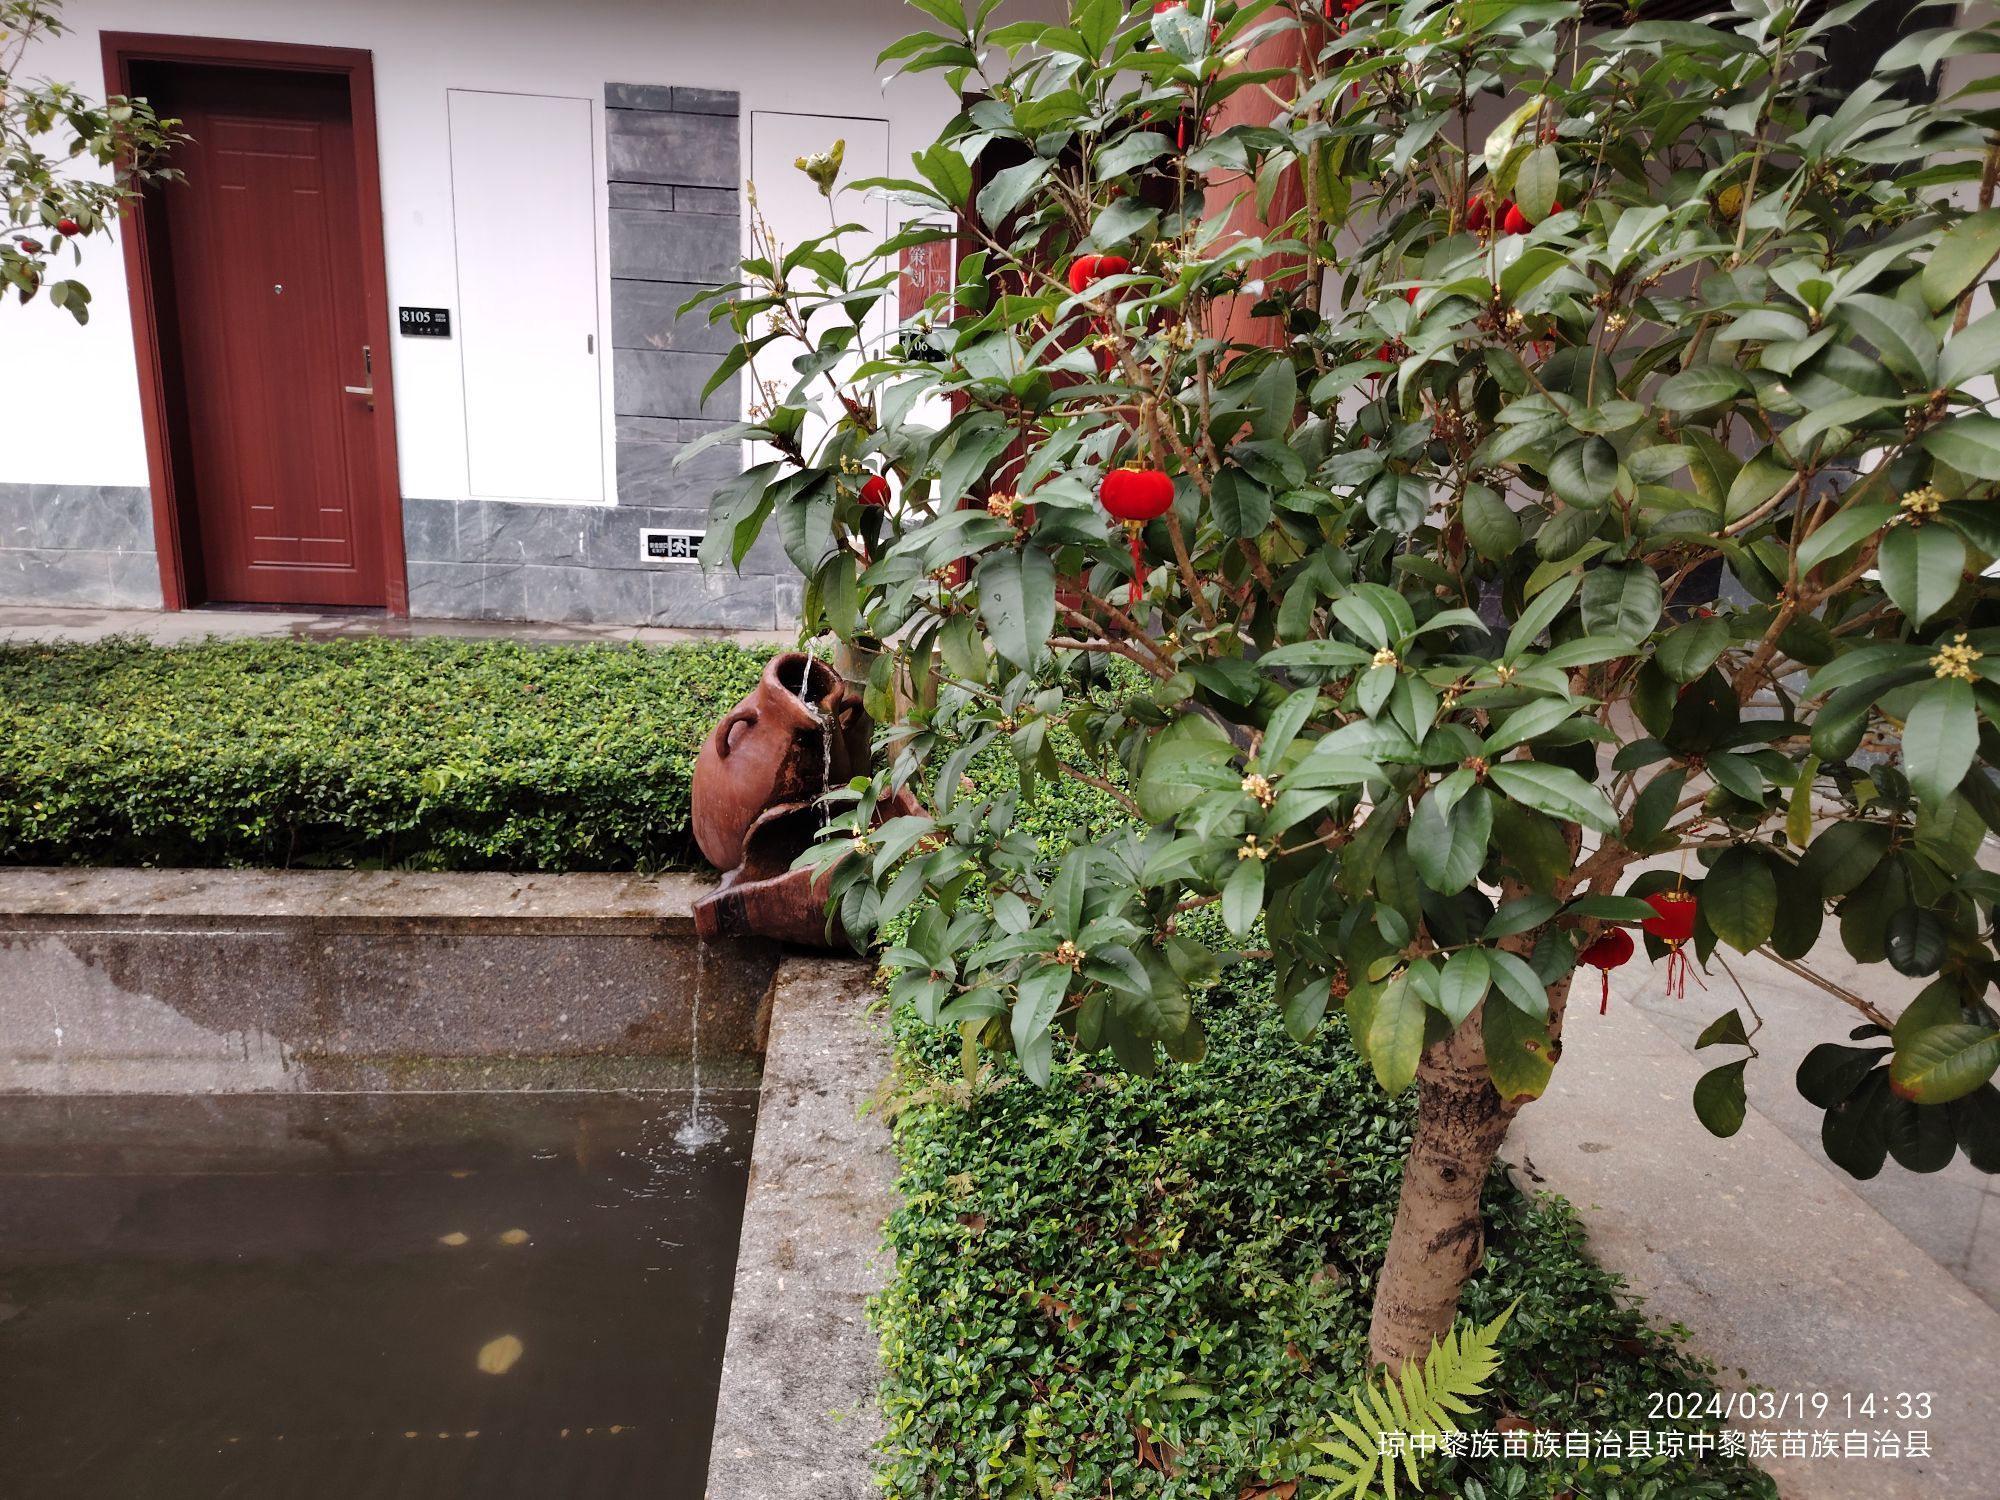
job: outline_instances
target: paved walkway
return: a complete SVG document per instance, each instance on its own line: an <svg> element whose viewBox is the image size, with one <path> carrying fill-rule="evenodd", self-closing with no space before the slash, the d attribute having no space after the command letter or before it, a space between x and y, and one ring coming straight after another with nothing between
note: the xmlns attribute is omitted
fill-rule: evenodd
<svg viewBox="0 0 2000 1500"><path fill-rule="evenodd" d="M116 635L137 636L162 645L182 644L212 637L288 637L319 640L371 636L407 637L432 636L548 642L636 642L652 644L722 641L744 644L769 644L781 638L776 631L730 631L636 626L541 624L527 622L394 619L374 612L320 612L242 608L169 611L84 609L31 606L0 606L0 644L42 641L86 642Z"/></svg>
<svg viewBox="0 0 2000 1500"><path fill-rule="evenodd" d="M1805 1049L1820 1040L1840 1040L1859 1016L1765 960L1728 958L1764 1023L1747 1079L1750 1108L1741 1132L1725 1141L1706 1134L1689 1104L1693 1084L1707 1068L1741 1054L1734 1049L1691 1050L1700 1027L1744 998L1718 966L1699 999L1663 1000L1663 971L1638 963L1614 974L1609 1014L1580 1002L1565 1029L1565 1051L1549 1096L1522 1112L1503 1151L1525 1186L1564 1194L1582 1213L1593 1255L1627 1279L1654 1322L1691 1327L1693 1348L1717 1363L1726 1388L1802 1393L1809 1407L1764 1426L1774 1432L1925 1431L1930 1458L1760 1458L1787 1500L1991 1500L2000 1493L2000 1450L1991 1441L2000 1376L2000 1312L1994 1309L2000 1209L1995 1183L1957 1160L1945 1173L1920 1178L1889 1163L1876 1181L1859 1184L1828 1163L1817 1141L1819 1113L1797 1097L1792 1076ZM1832 935L1810 959L1827 977L1861 990L1894 1014L1917 987L1879 965L1858 975ZM1899 1394L1930 1397L1930 1420L1894 1420Z"/></svg>

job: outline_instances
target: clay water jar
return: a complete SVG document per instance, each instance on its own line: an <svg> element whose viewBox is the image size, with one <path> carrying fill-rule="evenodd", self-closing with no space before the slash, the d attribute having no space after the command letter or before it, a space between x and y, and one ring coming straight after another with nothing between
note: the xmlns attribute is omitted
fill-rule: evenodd
<svg viewBox="0 0 2000 1500"><path fill-rule="evenodd" d="M801 652L787 652L769 661L757 686L713 730L698 753L691 791L693 829L702 854L721 871L741 868L752 829L771 814L815 802L830 782L838 785L867 770L869 727L860 699L831 665Z"/></svg>

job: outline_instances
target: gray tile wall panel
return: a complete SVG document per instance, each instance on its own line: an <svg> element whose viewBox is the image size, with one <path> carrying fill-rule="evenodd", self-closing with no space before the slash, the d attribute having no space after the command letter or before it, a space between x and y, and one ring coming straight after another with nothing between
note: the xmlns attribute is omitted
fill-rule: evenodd
<svg viewBox="0 0 2000 1500"><path fill-rule="evenodd" d="M735 189L739 184L740 162L738 121L735 114L684 114L614 108L606 112L607 148L610 181Z"/></svg>
<svg viewBox="0 0 2000 1500"><path fill-rule="evenodd" d="M612 278L717 285L734 280L739 264L739 221L735 216L652 212L644 209L609 209Z"/></svg>
<svg viewBox="0 0 2000 1500"><path fill-rule="evenodd" d="M740 115L740 95L735 91L676 86L673 90L675 110L686 113L709 113L736 116Z"/></svg>
<svg viewBox="0 0 2000 1500"><path fill-rule="evenodd" d="M682 314L677 310L705 288L697 284L669 281L622 280L613 285L613 347L721 354L733 347L737 338L727 318L711 323L706 305Z"/></svg>
<svg viewBox="0 0 2000 1500"><path fill-rule="evenodd" d="M703 401L703 391L716 368L716 359L708 355L626 349L614 350L614 387L617 415L624 416L732 418L740 409L740 374L734 374Z"/></svg>

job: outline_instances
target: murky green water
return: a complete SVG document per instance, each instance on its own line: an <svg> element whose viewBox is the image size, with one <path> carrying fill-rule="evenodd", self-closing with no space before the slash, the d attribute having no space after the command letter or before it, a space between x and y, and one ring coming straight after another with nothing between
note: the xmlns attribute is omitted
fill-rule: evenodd
<svg viewBox="0 0 2000 1500"><path fill-rule="evenodd" d="M0 1495L7 1500L177 1500L181 1498L500 1500L677 1500L702 1494L756 1101L740 1089L703 1098L703 1130L689 1133L686 1094L477 1094L0 1099Z"/></svg>

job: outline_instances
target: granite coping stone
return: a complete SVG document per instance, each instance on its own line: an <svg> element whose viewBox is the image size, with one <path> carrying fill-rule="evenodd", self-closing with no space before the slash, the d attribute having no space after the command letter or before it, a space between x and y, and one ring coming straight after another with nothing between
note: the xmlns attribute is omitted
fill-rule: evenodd
<svg viewBox="0 0 2000 1500"><path fill-rule="evenodd" d="M877 1340L867 1318L867 1300L885 1285L891 1268L881 1231L896 1202L891 1132L869 1105L891 1070L885 1020L871 1010L873 967L867 962L796 956L782 961L773 985L769 1033L706 1491L711 1500L860 1500L880 1494L873 1477L873 1448L884 1431L876 1397L880 1379Z"/></svg>
<svg viewBox="0 0 2000 1500"><path fill-rule="evenodd" d="M0 918L251 919L442 920L509 923L573 922L639 924L664 933L692 933L692 903L714 886L712 877L672 873L649 877L617 873L518 874L495 872L430 872L21 867L0 867Z"/></svg>

